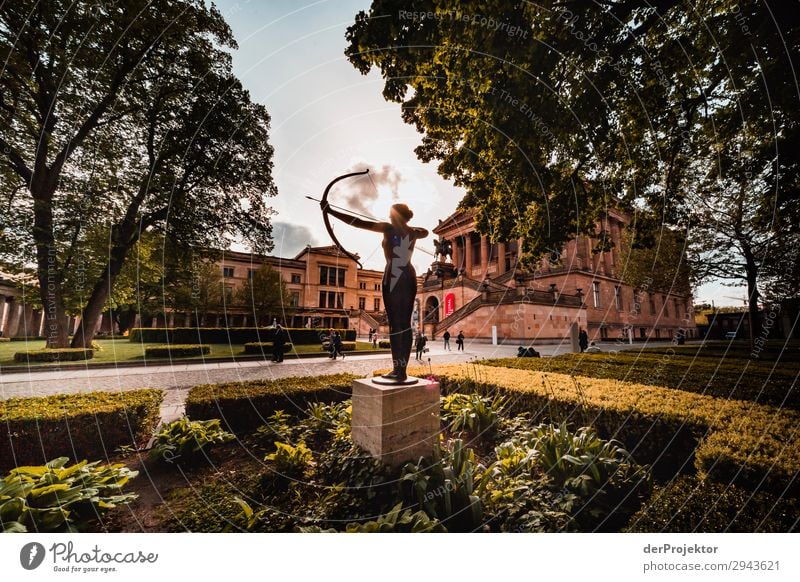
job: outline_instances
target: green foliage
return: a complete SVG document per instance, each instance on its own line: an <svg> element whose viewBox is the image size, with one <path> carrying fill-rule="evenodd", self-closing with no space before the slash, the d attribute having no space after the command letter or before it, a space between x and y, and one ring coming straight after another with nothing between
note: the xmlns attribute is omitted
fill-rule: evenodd
<svg viewBox="0 0 800 582"><path fill-rule="evenodd" d="M164 462L177 464L194 461L207 455L209 449L218 444L222 444L232 440L236 437L221 428L219 418L205 421L191 421L186 416L164 425L155 433L150 455L153 458Z"/></svg>
<svg viewBox="0 0 800 582"><path fill-rule="evenodd" d="M349 438L351 431L352 409L351 401L338 402L340 403L327 404L319 402L310 403L308 407L308 415L301 424L301 429L312 434L324 431L328 433L337 439L345 439Z"/></svg>
<svg viewBox="0 0 800 582"><path fill-rule="evenodd" d="M234 432L252 430L262 425L265 419L278 410L294 409L306 402L319 401L338 401L349 397L353 381L357 376L349 374L337 374L324 376L294 377L271 380L202 385L191 388L186 401L186 413L189 418L196 419L220 418L227 430Z"/></svg>
<svg viewBox="0 0 800 582"><path fill-rule="evenodd" d="M271 343L274 337L275 330L271 328L246 327L242 328L234 327L229 328L191 327L177 327L173 328L134 328L130 330L129 339L134 342L151 343L179 343L240 344L264 342ZM289 338L289 343L297 345L320 345L320 334L318 330L302 328L286 328ZM356 341L356 333L354 329L338 330L345 341Z"/></svg>
<svg viewBox="0 0 800 582"><path fill-rule="evenodd" d="M49 349L25 351L15 353L14 358L15 362L28 363L70 361L82 361L94 358L94 350L82 348L60 348L58 349Z"/></svg>
<svg viewBox="0 0 800 582"><path fill-rule="evenodd" d="M486 397L474 393L470 394L454 393L444 397L442 403L442 419L450 426L450 430L455 433L466 431L474 435L489 435L495 431L501 414L507 403L507 398L496 396L494 398Z"/></svg>
<svg viewBox="0 0 800 582"><path fill-rule="evenodd" d="M40 464L58 456L77 455L87 458L104 458L108 451L122 445L140 446L146 444L159 420L163 393L159 390L145 389L119 392L98 392L56 395L46 397L0 400L0 423L5 427L0 433L0 468L8 468L28 464Z"/></svg>
<svg viewBox="0 0 800 582"><path fill-rule="evenodd" d="M211 348L209 345L195 344L166 344L155 346L146 346L144 354L146 358L169 358L192 357L210 354Z"/></svg>
<svg viewBox="0 0 800 582"><path fill-rule="evenodd" d="M283 441L290 441L293 439L298 427L293 421L291 416L282 410L276 410L271 416L267 418L267 423L261 426L256 430L256 434L263 439L266 439L273 443L275 439Z"/></svg>
<svg viewBox="0 0 800 582"><path fill-rule="evenodd" d="M379 516L376 520L363 523L348 523L345 530L348 533L443 533L447 531L438 520L429 518L424 511L413 512L407 509L403 509L402 503L398 503L387 514ZM309 526L307 527L299 527L298 531L304 533L334 533L338 530L332 529L324 530L317 526Z"/></svg>
<svg viewBox="0 0 800 582"><path fill-rule="evenodd" d="M68 457L59 457L42 466L24 466L13 469L0 479L0 529L10 532L53 532L82 530L108 510L136 499L137 495L122 493L122 487L139 472L131 471L121 464L102 465L98 462L89 463L85 461L67 467Z"/></svg>
<svg viewBox="0 0 800 582"><path fill-rule="evenodd" d="M391 348L391 344L389 340L379 340L378 345L379 348L383 349L387 349Z"/></svg>
<svg viewBox="0 0 800 582"><path fill-rule="evenodd" d="M235 298L237 303L247 308L249 313L253 313L256 318L256 325L271 321L274 316L285 316L292 313L290 293L280 273L267 264L262 264L259 268L250 274L238 291Z"/></svg>
<svg viewBox="0 0 800 582"><path fill-rule="evenodd" d="M795 498L778 496L767 492L751 492L733 485L704 480L694 476L681 476L666 485L656 488L651 497L631 519L624 531L637 532L740 532L745 533L768 532L788 532L799 531L800 502Z"/></svg>
<svg viewBox="0 0 800 582"><path fill-rule="evenodd" d="M274 463L276 471L283 476L292 477L301 477L310 469L313 463L313 456L311 451L303 441L299 442L296 446L278 441L274 443L276 448L275 452L268 454L264 459Z"/></svg>
<svg viewBox="0 0 800 582"><path fill-rule="evenodd" d="M449 531L477 531L483 524L483 510L480 498L476 493L476 489L480 488L480 481L486 477L485 468L476 461L474 451L464 447L463 440L457 439L452 441L450 449L442 451L439 446L435 447L433 456L430 460L422 459L417 463L409 463L404 466L402 480L421 508L432 518L440 520Z"/></svg>

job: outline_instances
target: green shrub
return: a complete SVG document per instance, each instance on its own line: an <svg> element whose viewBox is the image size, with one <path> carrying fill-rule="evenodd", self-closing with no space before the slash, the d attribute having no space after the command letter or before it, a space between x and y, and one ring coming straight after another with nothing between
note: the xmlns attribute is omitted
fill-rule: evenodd
<svg viewBox="0 0 800 582"><path fill-rule="evenodd" d="M100 466L99 462L88 463L84 461L66 468L68 458L62 457L53 460L42 466L27 466L14 469L0 479L0 531L11 532L52 532L84 530L87 525L118 504L125 504L136 498L136 494L122 494L122 488L129 479L139 474L120 464Z"/></svg>
<svg viewBox="0 0 800 582"><path fill-rule="evenodd" d="M304 409L308 402L317 401L335 402L350 398L352 383L358 376L347 374L336 374L325 376L295 377L271 380L202 385L191 388L186 401L186 414L189 418L200 419L221 418L223 427L233 432L249 431L263 425L265 420L277 410L291 411Z"/></svg>
<svg viewBox="0 0 800 582"><path fill-rule="evenodd" d="M5 337L0 337L0 343L5 342L10 342L11 340L11 338Z"/></svg>
<svg viewBox="0 0 800 582"><path fill-rule="evenodd" d="M431 459L421 459L419 463L408 463L403 468L402 482L410 489L411 495L419 505L431 518L440 520L449 531L469 532L478 530L483 524L483 510L480 498L476 493L477 482L486 476L485 468L476 462L473 449L465 448L462 439L452 441L450 450L442 451L439 446L434 448L434 453Z"/></svg>
<svg viewBox="0 0 800 582"><path fill-rule="evenodd" d="M271 355L273 351L273 342L249 342L244 344L243 353L251 355ZM283 347L283 352L287 353L292 351L293 347L292 343L286 343Z"/></svg>
<svg viewBox="0 0 800 582"><path fill-rule="evenodd" d="M556 421L588 417L602 438L618 440L639 461L653 466L654 475L665 480L695 467L701 475L725 482L735 480L736 484L751 489L767 490L797 495L800 485L795 476L800 470L800 436L795 429L800 423L800 413L744 401L725 399L664 388L593 378L575 378L563 375L497 367L465 365L449 365L436 368L444 392L460 391L494 395L499 392L510 397L509 409L514 413L529 412L533 418L546 417Z"/></svg>
<svg viewBox="0 0 800 582"><path fill-rule="evenodd" d="M450 426L450 430L456 433L463 431L467 431L473 435L488 435L494 432L500 415L506 404L507 399L499 396L493 398L480 396L479 394L467 394L455 393L445 396L442 400L442 419Z"/></svg>
<svg viewBox="0 0 800 582"><path fill-rule="evenodd" d="M179 327L175 328L134 328L130 330L129 337L130 341L145 343L206 344L243 344L253 342L272 342L274 338L275 328L267 328L244 327L236 328L204 328ZM309 345L320 344L323 336L328 334L328 330L324 330L300 328L284 328L288 334L290 342L296 345ZM344 341L356 341L356 331L352 329L338 329Z"/></svg>
<svg viewBox="0 0 800 582"><path fill-rule="evenodd" d="M192 462L207 455L208 450L214 445L228 442L234 439L234 436L221 428L219 418L205 421L190 421L186 416L164 425L156 432L150 453L150 457L169 463L177 463Z"/></svg>
<svg viewBox="0 0 800 582"><path fill-rule="evenodd" d="M389 340L379 340L378 345L379 348L387 349L391 349L391 344Z"/></svg>
<svg viewBox="0 0 800 582"><path fill-rule="evenodd" d="M682 476L667 485L656 488L653 494L637 513L632 516L625 531L636 532L702 532L706 533L729 532L755 533L760 532L793 532L799 529L800 502L795 498L780 497L766 492L751 492L735 486L701 479L695 476Z"/></svg>
<svg viewBox="0 0 800 582"><path fill-rule="evenodd" d="M275 445L276 451L267 455L264 460L274 462L276 471L283 476L294 477L301 477L309 470L313 462L313 456L311 450L301 441L296 446L276 440Z"/></svg>
<svg viewBox="0 0 800 582"><path fill-rule="evenodd" d="M345 530L348 533L443 533L447 531L438 520L429 518L424 511L413 512L407 509L403 509L402 503L398 503L389 513L380 516L375 520L362 523L348 523ZM318 526L298 527L297 532L308 533L337 533L335 529L322 529Z"/></svg>
<svg viewBox="0 0 800 582"><path fill-rule="evenodd" d="M36 398L14 398L0 402L0 470L23 465L38 465L56 457L71 455L86 458L106 458L115 448L125 445L142 446L146 444L159 420L163 394L160 390L145 389L133 391L67 394Z"/></svg>
<svg viewBox="0 0 800 582"><path fill-rule="evenodd" d="M61 348L59 349L48 349L24 351L15 353L14 358L15 362L28 363L71 361L80 361L92 359L94 355L94 350L89 348Z"/></svg>
<svg viewBox="0 0 800 582"><path fill-rule="evenodd" d="M175 358L201 356L210 354L211 349L209 345L197 344L199 345L183 344L166 344L162 345L145 347L144 358Z"/></svg>

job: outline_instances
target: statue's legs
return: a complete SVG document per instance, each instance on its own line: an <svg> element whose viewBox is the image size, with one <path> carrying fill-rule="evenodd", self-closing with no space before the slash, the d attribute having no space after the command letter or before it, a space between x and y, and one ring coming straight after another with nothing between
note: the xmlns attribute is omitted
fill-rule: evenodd
<svg viewBox="0 0 800 582"><path fill-rule="evenodd" d="M411 328L411 320L416 292L416 276L412 270L403 274L392 289L384 278L383 293L383 298L390 330L390 341L393 363L393 372L385 377L402 381L407 378L407 367L413 343L413 332Z"/></svg>

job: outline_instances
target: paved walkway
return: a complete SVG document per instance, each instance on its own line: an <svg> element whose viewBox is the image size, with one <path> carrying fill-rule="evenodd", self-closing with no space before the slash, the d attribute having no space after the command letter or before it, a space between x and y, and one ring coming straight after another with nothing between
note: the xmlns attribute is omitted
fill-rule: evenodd
<svg viewBox="0 0 800 582"><path fill-rule="evenodd" d="M367 376L377 369L385 369L391 367L391 357L385 354L351 356L333 361L327 358L288 359L279 364L261 361L206 363L94 369L89 366L81 370L21 372L3 373L0 377L0 399L95 391L133 390L140 388L158 388L165 391L165 399L162 408L162 417L166 420L177 418L183 413L186 394L191 387L200 384L301 376L314 376L344 372ZM456 352L453 340L453 351L443 351L441 340L429 345L431 364L459 363L475 359L516 356L518 344L499 346L481 343L468 343L464 352ZM543 356L556 355L570 350L568 344L535 346Z"/></svg>

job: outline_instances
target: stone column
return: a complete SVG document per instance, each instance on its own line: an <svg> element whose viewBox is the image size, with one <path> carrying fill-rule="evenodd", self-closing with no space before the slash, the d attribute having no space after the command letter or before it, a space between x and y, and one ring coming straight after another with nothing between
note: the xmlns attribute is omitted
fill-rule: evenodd
<svg viewBox="0 0 800 582"><path fill-rule="evenodd" d="M172 328L174 327L175 316L175 312L170 312L168 316L168 320L167 327Z"/></svg>
<svg viewBox="0 0 800 582"><path fill-rule="evenodd" d="M460 268L459 261L460 258L459 251L458 241L460 237L457 236L452 238L452 263L456 268Z"/></svg>
<svg viewBox="0 0 800 582"><path fill-rule="evenodd" d="M486 235L482 235L480 241L480 265L482 276L485 276L487 272L488 266L489 253L488 248L488 240Z"/></svg>
<svg viewBox="0 0 800 582"><path fill-rule="evenodd" d="M506 242L501 242L497 244L498 260L498 267L497 274L500 275L506 272Z"/></svg>
<svg viewBox="0 0 800 582"><path fill-rule="evenodd" d="M14 304L10 305L7 325L4 332L4 336L11 337L18 335L19 325L22 313L23 305L17 301L14 301Z"/></svg>
<svg viewBox="0 0 800 582"><path fill-rule="evenodd" d="M8 314L9 308L8 304L7 297L3 295L0 295L0 331L2 331L5 338L7 336L6 331Z"/></svg>
<svg viewBox="0 0 800 582"><path fill-rule="evenodd" d="M184 327L191 327L192 316L191 312L187 312L185 315L184 320Z"/></svg>
<svg viewBox="0 0 800 582"><path fill-rule="evenodd" d="M465 262L464 267L466 271L467 276L471 277L472 261L472 252L471 235L469 234L465 236Z"/></svg>

